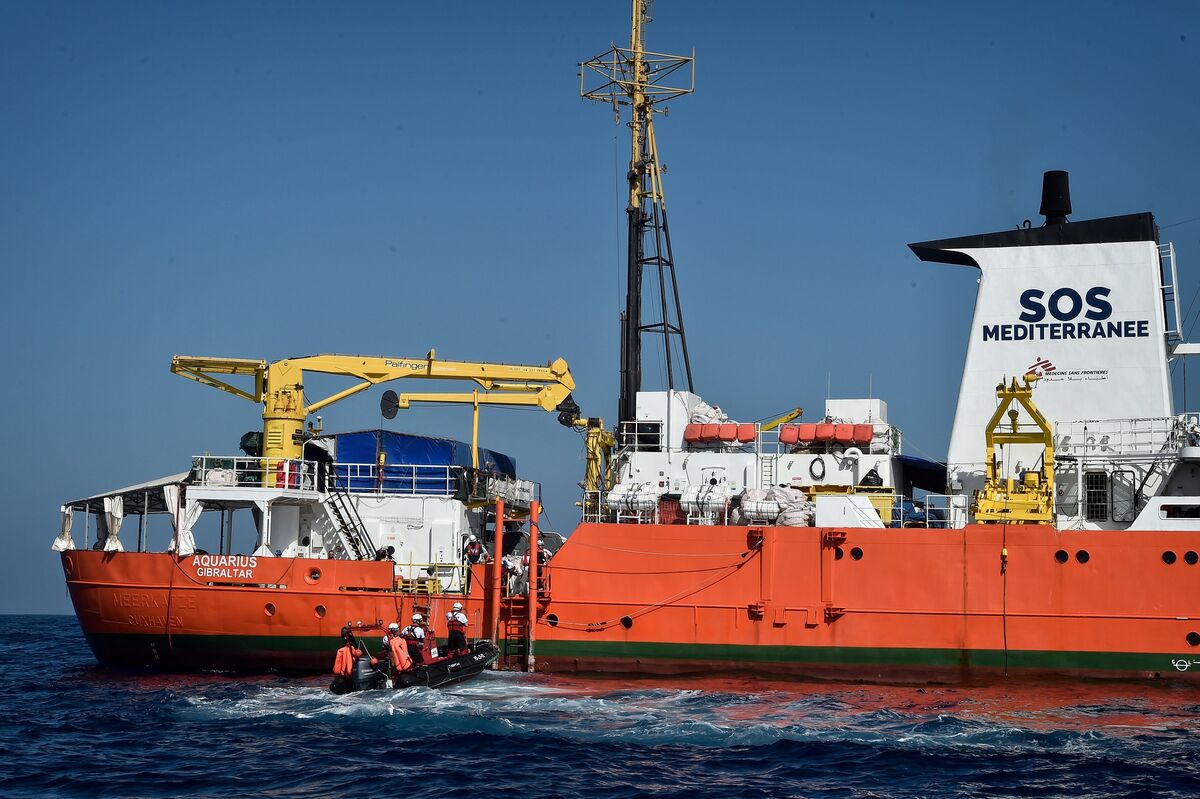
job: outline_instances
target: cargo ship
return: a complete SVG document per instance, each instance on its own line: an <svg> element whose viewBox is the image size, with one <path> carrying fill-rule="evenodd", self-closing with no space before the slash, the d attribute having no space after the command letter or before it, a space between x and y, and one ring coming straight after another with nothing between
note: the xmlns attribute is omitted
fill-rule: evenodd
<svg viewBox="0 0 1200 799"><path fill-rule="evenodd" d="M646 2L633 0L631 42L581 64L581 94L631 113L627 271L617 423L584 416L571 397L574 382L561 359L542 367L348 356L314 356L277 362L179 357L172 371L262 405L263 432L244 438L240 456L195 456L187 472L63 504L63 528L55 542L80 625L101 664L182 669L328 671L340 627L427 615L437 622L453 601L465 602L473 636L497 639L505 666L530 670L662 674L725 671L842 679L944 681L999 674L1200 680L1200 415L1175 410L1170 364L1200 350L1183 339L1175 255L1149 212L1074 222L1066 173L1045 174L1040 225L910 244L920 261L978 270L979 286L945 463L910 456L882 398L830 399L810 422L800 409L768 422L737 422L693 389L653 122L658 105L690 92L693 58L653 53L645 48ZM513 460L478 447L480 404L536 405L586 435L587 458L581 523L562 541L540 531L537 486L518 478ZM384 414L425 398L470 404L476 413L470 444L381 431L327 434L308 416L349 393L412 377L471 381L468 394L383 395ZM127 515L171 520L169 551L126 551L119 535ZM303 394L304 371L351 375L360 381L346 391L313 403ZM667 384L657 391L642 386L642 345L661 345ZM205 510L221 518L215 552L197 551L193 531ZM238 554L232 532L233 517L253 521L254 547ZM468 552L482 543L491 554L478 562Z"/></svg>

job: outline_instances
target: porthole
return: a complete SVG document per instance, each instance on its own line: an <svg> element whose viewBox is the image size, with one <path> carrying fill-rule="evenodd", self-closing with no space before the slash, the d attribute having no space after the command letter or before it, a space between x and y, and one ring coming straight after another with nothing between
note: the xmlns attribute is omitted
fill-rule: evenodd
<svg viewBox="0 0 1200 799"><path fill-rule="evenodd" d="M841 560L844 556L844 550L840 547L835 547L834 552L834 556L835 560Z"/></svg>
<svg viewBox="0 0 1200 799"><path fill-rule="evenodd" d="M315 618L321 619L325 618L327 612L325 606L321 605L317 605L314 610Z"/></svg>
<svg viewBox="0 0 1200 799"><path fill-rule="evenodd" d="M73 575L74 571L74 564L72 559L69 555L63 558L64 571L67 576Z"/></svg>
<svg viewBox="0 0 1200 799"><path fill-rule="evenodd" d="M855 547L851 549L851 557L855 560L861 560L863 556L863 551L860 547Z"/></svg>
<svg viewBox="0 0 1200 799"><path fill-rule="evenodd" d="M1056 551L1054 556L1056 561L1061 564L1066 563L1069 559L1069 555L1067 551L1061 549Z"/></svg>
<svg viewBox="0 0 1200 799"><path fill-rule="evenodd" d="M633 625L633 619L629 616L623 616L620 620L621 625L626 629L630 629Z"/></svg>
<svg viewBox="0 0 1200 799"><path fill-rule="evenodd" d="M1187 643L1193 647L1200 646L1200 633L1194 631L1187 633L1186 639Z"/></svg>
<svg viewBox="0 0 1200 799"><path fill-rule="evenodd" d="M307 583L314 584L318 582L322 575L320 568L311 568L305 578Z"/></svg>
<svg viewBox="0 0 1200 799"><path fill-rule="evenodd" d="M1188 565L1194 565L1200 560L1200 556L1194 551L1189 551L1185 553L1184 559Z"/></svg>
<svg viewBox="0 0 1200 799"><path fill-rule="evenodd" d="M1082 564L1087 563L1090 559L1090 555L1087 550L1078 550L1075 556L1077 561Z"/></svg>
<svg viewBox="0 0 1200 799"><path fill-rule="evenodd" d="M548 625L552 627L556 627L559 620L556 614L551 613L546 616L546 621Z"/></svg>
<svg viewBox="0 0 1200 799"><path fill-rule="evenodd" d="M1165 564L1170 565L1174 564L1177 559L1177 554L1173 551L1167 550L1162 553L1162 559Z"/></svg>
<svg viewBox="0 0 1200 799"><path fill-rule="evenodd" d="M269 617L273 617L276 613L276 606L272 603L267 603L264 608L265 614Z"/></svg>

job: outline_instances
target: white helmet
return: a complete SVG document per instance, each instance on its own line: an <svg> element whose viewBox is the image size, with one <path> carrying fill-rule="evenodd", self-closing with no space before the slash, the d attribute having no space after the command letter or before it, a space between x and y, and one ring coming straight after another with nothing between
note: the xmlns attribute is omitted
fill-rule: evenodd
<svg viewBox="0 0 1200 799"><path fill-rule="evenodd" d="M477 538L474 534L471 534L468 539L470 542L474 542L478 539Z"/></svg>
<svg viewBox="0 0 1200 799"><path fill-rule="evenodd" d="M461 602L455 602L452 606L452 611L460 611L464 608Z"/></svg>
<svg viewBox="0 0 1200 799"><path fill-rule="evenodd" d="M412 615L412 623L419 623L423 621L423 617L422 614L417 613Z"/></svg>
<svg viewBox="0 0 1200 799"><path fill-rule="evenodd" d="M400 628L398 623L394 622L388 625L388 630L391 632L398 632Z"/></svg>

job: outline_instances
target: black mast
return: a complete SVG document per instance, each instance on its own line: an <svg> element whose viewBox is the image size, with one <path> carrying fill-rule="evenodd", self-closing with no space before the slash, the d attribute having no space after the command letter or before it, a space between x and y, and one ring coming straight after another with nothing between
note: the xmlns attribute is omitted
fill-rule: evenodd
<svg viewBox="0 0 1200 799"><path fill-rule="evenodd" d="M647 0L633 0L631 45L628 49L615 47L581 65L581 96L610 103L619 121L622 104L631 107L631 155L628 173L626 300L621 319L620 388L618 420L624 424L636 419L636 396L642 387L642 334L662 335L665 389L684 388L694 391L663 193L663 170L659 160L653 122L656 106L676 96L694 91L694 57L673 56L647 52L643 45L643 28L649 21ZM662 80L686 65L692 73L688 87L669 87ZM644 319L643 294L656 299L652 320ZM586 76L602 75L604 82L594 89L585 88ZM672 336L678 337L678 355L673 344Z"/></svg>

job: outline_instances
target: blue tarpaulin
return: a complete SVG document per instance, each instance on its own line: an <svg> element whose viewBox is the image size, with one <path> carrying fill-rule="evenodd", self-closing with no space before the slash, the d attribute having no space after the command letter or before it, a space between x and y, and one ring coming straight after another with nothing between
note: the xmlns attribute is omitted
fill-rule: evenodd
<svg viewBox="0 0 1200 799"><path fill-rule="evenodd" d="M911 496L913 488L917 488L932 493L942 494L947 490L947 464L909 455L900 455L895 458L899 462L903 479L902 489L904 494Z"/></svg>
<svg viewBox="0 0 1200 799"><path fill-rule="evenodd" d="M470 467L472 463L470 444L450 439L430 437L376 429L333 434L325 437L334 440L339 482L353 490L379 490L381 483L384 490L408 493L451 493L454 486L447 486L447 466ZM480 470L516 477L515 460L506 455L480 447L479 452ZM385 458L382 478L372 470L353 466L371 467L378 464L381 452Z"/></svg>

